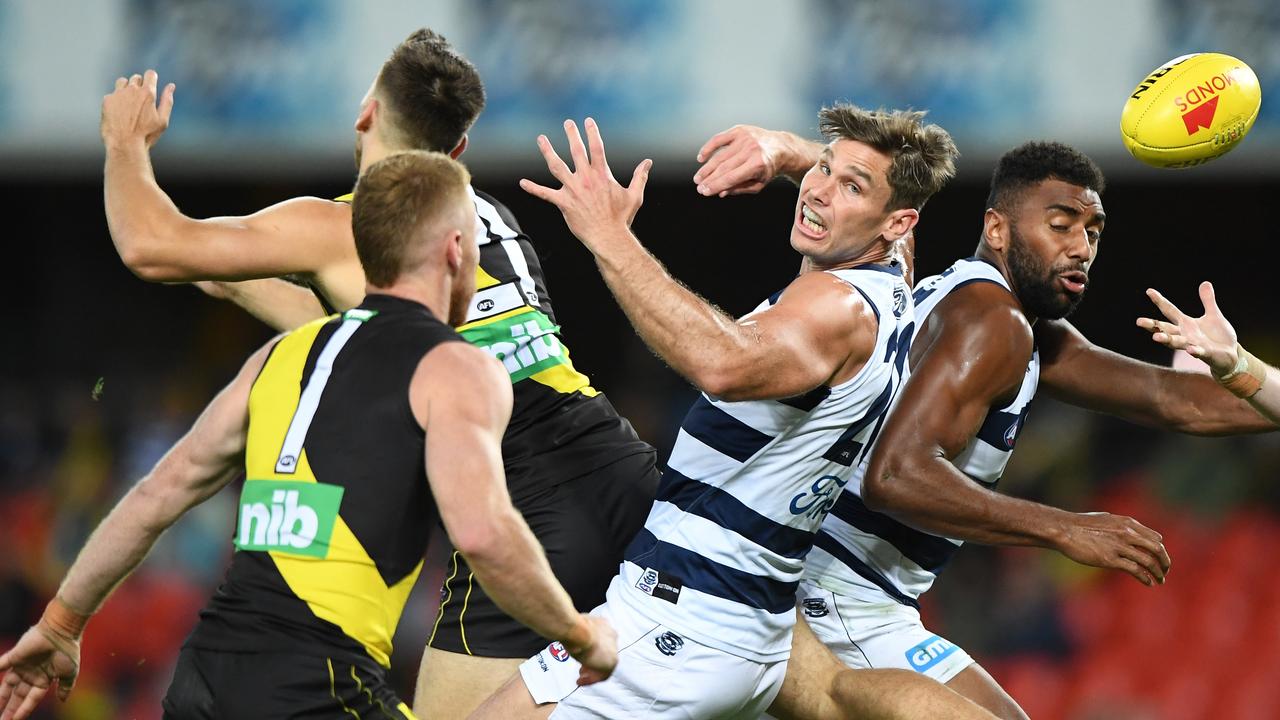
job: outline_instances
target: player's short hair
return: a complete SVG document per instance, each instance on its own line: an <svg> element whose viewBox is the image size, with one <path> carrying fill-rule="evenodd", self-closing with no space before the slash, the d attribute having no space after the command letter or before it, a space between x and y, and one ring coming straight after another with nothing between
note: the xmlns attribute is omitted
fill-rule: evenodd
<svg viewBox="0 0 1280 720"><path fill-rule="evenodd" d="M851 104L842 103L822 109L819 114L819 129L828 142L844 139L862 142L889 156L892 162L886 175L892 192L886 206L890 210L909 208L919 209L955 175L955 162L959 152L949 133L939 125L922 123L925 111L883 110L866 110Z"/></svg>
<svg viewBox="0 0 1280 720"><path fill-rule="evenodd" d="M423 28L414 32L394 50L379 72L374 92L386 112L392 145L404 149L430 150L448 153L456 147L485 106L485 91L477 69L453 48L444 37L429 29Z"/></svg>
<svg viewBox="0 0 1280 720"><path fill-rule="evenodd" d="M1092 190L1101 195L1105 189L1105 178L1097 164L1085 154L1063 143L1050 141L1031 141L1018 146L1001 156L993 173L986 207L1007 211L1015 205L1023 190L1044 180L1055 179Z"/></svg>
<svg viewBox="0 0 1280 720"><path fill-rule="evenodd" d="M470 177L466 168L443 153L423 151L407 151L393 154L371 166L358 180L352 203L352 227L358 256L368 281L376 287L390 286L414 263L424 227L467 200Z"/></svg>

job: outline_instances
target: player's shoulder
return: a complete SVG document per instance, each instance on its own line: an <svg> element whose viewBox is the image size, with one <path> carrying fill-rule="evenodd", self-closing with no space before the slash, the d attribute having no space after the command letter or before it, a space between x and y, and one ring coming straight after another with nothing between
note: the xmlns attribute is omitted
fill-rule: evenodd
<svg viewBox="0 0 1280 720"><path fill-rule="evenodd" d="M1008 346L1012 351L1030 353L1034 343L1033 328L1014 295L1002 285L994 282L975 282L966 284L953 290L930 312L927 322L935 326L938 333L962 336L973 342L990 347Z"/></svg>
<svg viewBox="0 0 1280 720"><path fill-rule="evenodd" d="M442 387L497 384L510 387L509 377L502 364L487 352L459 339L454 341L442 342L431 347L423 356L419 364L419 373L425 374L430 383L439 383Z"/></svg>
<svg viewBox="0 0 1280 720"><path fill-rule="evenodd" d="M489 193L472 186L471 190L477 202L477 211L482 217L491 214L512 230L515 235L524 235L523 230L513 212L502 202Z"/></svg>

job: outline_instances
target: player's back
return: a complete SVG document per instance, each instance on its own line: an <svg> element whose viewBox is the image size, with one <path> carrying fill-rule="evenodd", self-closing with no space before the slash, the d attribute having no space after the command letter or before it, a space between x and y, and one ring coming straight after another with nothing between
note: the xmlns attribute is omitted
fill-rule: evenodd
<svg viewBox="0 0 1280 720"><path fill-rule="evenodd" d="M820 387L802 396L780 400L729 402L701 395L685 417L648 520L627 551L619 581L624 589L617 595L640 614L719 650L765 663L784 658L789 651L797 585L816 530L842 488L859 480L868 447L899 385L914 316L908 291L898 268L870 265L831 272L861 292L878 317L876 344L869 360L852 379L833 387Z"/></svg>
<svg viewBox="0 0 1280 720"><path fill-rule="evenodd" d="M429 534L439 518L425 474L425 436L409 405L409 384L422 357L438 344L462 339L420 304L388 295L370 295L359 308L305 325L277 341L251 390L245 472L233 559L224 582L205 609L188 645L194 648L240 652L281 650L350 660L364 656L388 667L392 638L407 596L420 571Z"/></svg>
<svg viewBox="0 0 1280 720"><path fill-rule="evenodd" d="M912 528L887 515L868 509L860 498L860 486L854 485L836 501L820 532L805 572L806 578L836 593L875 602L887 597L918 608L918 596L929 589L938 574L962 543ZM980 428L953 464L968 477L989 488L995 487L1010 458L1039 381L1039 354L1034 351L1018 392L1012 402L990 409ZM927 324L930 315L952 292L974 283L994 283L1009 291L1008 283L994 266L976 257L959 260L944 272L918 282L913 295L918 331ZM966 332L965 327L950 331Z"/></svg>

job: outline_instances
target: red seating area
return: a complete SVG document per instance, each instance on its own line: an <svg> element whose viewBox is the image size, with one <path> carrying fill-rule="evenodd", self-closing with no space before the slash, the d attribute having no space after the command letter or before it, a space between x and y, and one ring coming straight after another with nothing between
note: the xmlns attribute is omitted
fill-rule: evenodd
<svg viewBox="0 0 1280 720"><path fill-rule="evenodd" d="M1064 720L1118 718L1177 720L1280 717L1280 574L1274 572L1273 552L1280 547L1280 520L1273 514L1248 510L1238 511L1217 522L1196 519L1184 511L1170 510L1151 500L1136 483L1103 498L1100 509L1135 516L1162 533L1173 563L1165 585L1149 588L1118 572L1091 571L1063 591L1062 612L1075 651L1070 658L1018 657L982 662L1035 720Z"/></svg>

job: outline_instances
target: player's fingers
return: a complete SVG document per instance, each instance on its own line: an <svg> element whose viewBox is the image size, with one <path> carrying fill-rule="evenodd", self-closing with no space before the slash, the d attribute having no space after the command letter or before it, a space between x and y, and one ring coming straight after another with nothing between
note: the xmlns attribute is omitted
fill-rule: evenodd
<svg viewBox="0 0 1280 720"><path fill-rule="evenodd" d="M1117 557L1112 566L1129 574L1139 581L1148 586L1152 586L1155 582L1146 571L1137 563L1127 558L1121 557Z"/></svg>
<svg viewBox="0 0 1280 720"><path fill-rule="evenodd" d="M630 183L627 189L629 193L638 200L642 201L644 192L653 162L651 159L644 159L636 168Z"/></svg>
<svg viewBox="0 0 1280 720"><path fill-rule="evenodd" d="M533 196L558 206L558 191L541 185L527 179L521 179L519 182L520 187L528 193Z"/></svg>
<svg viewBox="0 0 1280 720"><path fill-rule="evenodd" d="M1215 290L1211 282L1205 281L1199 285L1199 295L1206 314L1214 315L1218 317L1222 317L1221 311L1217 304Z"/></svg>
<svg viewBox="0 0 1280 720"><path fill-rule="evenodd" d="M736 135L736 128L730 128L730 129L720 132L712 136L699 150L696 158L698 162L705 162L720 150L726 146L731 144Z"/></svg>
<svg viewBox="0 0 1280 720"><path fill-rule="evenodd" d="M143 85L150 93L153 98L157 95L158 75L155 70L149 69L143 73Z"/></svg>
<svg viewBox="0 0 1280 720"><path fill-rule="evenodd" d="M714 181L718 173L729 163L737 161L745 154L740 150L731 146L726 146L709 156L694 177L695 183L701 186ZM707 191L702 194L712 194ZM698 191L703 192L700 186Z"/></svg>
<svg viewBox="0 0 1280 720"><path fill-rule="evenodd" d="M603 140L598 126L592 117L588 117L584 122L587 137L590 161L597 166L601 166L608 171L608 165Z"/></svg>
<svg viewBox="0 0 1280 720"><path fill-rule="evenodd" d="M133 74L129 80L129 85L141 87L143 83L143 77L139 74Z"/></svg>
<svg viewBox="0 0 1280 720"><path fill-rule="evenodd" d="M571 156L574 162L574 172L580 172L589 165L589 161L583 141L577 125L571 118L564 121L564 127L568 142Z"/></svg>
<svg viewBox="0 0 1280 720"><path fill-rule="evenodd" d="M761 176L761 168L755 161L755 157L748 153L741 160L721 170L716 177L704 184L711 187L713 193L726 192L737 194L745 191L744 187L760 182L760 187L764 187Z"/></svg>
<svg viewBox="0 0 1280 720"><path fill-rule="evenodd" d="M714 196L731 189L740 182L742 177L751 166L752 153L745 150L726 149L715 156L707 165L709 171L704 174L698 185L698 191L705 196Z"/></svg>
<svg viewBox="0 0 1280 720"><path fill-rule="evenodd" d="M1136 531L1134 537L1131 538L1131 544L1140 552L1154 561L1161 577L1166 573L1171 565L1171 560L1158 534L1143 526L1139 526L1146 532Z"/></svg>
<svg viewBox="0 0 1280 720"><path fill-rule="evenodd" d="M14 720L23 720L31 714L47 692L47 688L32 685L30 690L26 695L14 716Z"/></svg>
<svg viewBox="0 0 1280 720"><path fill-rule="evenodd" d="M125 87L128 83L128 79L124 77L120 77L116 79L114 87L115 87L115 90L119 90Z"/></svg>
<svg viewBox="0 0 1280 720"><path fill-rule="evenodd" d="M1176 322L1186 317L1184 313L1175 305L1155 289L1150 288L1146 291L1148 296L1167 319Z"/></svg>
<svg viewBox="0 0 1280 720"><path fill-rule="evenodd" d="M1130 547L1122 551L1122 554L1130 560L1137 563L1155 582L1160 583L1164 582L1165 571L1155 556L1141 548L1135 547Z"/></svg>
<svg viewBox="0 0 1280 720"><path fill-rule="evenodd" d="M554 177L563 183L567 183L572 176L572 172L554 149L549 139L544 135L539 135L537 141L538 146L550 171Z"/></svg>
<svg viewBox="0 0 1280 720"><path fill-rule="evenodd" d="M720 197L725 197L730 195L753 194L758 193L766 187L767 183L762 181L757 181L746 184L737 186L733 188L720 193Z"/></svg>
<svg viewBox="0 0 1280 720"><path fill-rule="evenodd" d="M1162 332L1155 332L1152 336L1153 340L1165 346L1175 350L1185 350L1188 344L1187 340L1184 336L1178 335L1172 335Z"/></svg>
<svg viewBox="0 0 1280 720"><path fill-rule="evenodd" d="M166 85L159 102L158 111L160 117L163 122L167 126L174 104L174 94L177 87L173 82Z"/></svg>

